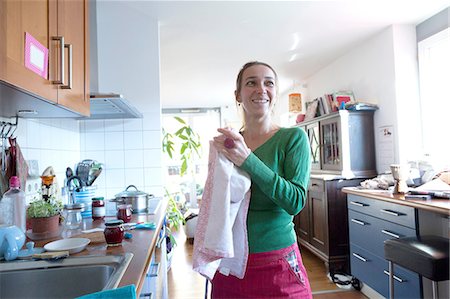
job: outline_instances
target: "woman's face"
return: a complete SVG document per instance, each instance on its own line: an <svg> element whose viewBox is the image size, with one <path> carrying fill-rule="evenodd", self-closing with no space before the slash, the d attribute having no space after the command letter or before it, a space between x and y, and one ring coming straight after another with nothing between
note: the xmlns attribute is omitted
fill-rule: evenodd
<svg viewBox="0 0 450 299"><path fill-rule="evenodd" d="M257 116L263 116L267 114L271 111L276 95L276 84L275 75L271 69L263 65L254 65L244 70L242 78L240 93L236 94L236 99L243 107L245 114Z"/></svg>

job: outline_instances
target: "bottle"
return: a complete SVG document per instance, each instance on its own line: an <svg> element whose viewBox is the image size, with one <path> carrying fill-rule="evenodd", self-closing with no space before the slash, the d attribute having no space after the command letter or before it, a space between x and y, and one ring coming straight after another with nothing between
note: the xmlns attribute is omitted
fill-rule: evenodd
<svg viewBox="0 0 450 299"><path fill-rule="evenodd" d="M26 199L25 194L20 188L20 179L16 176L12 176L9 181L9 189L3 196L0 202L0 222L9 225L14 225L18 227L25 233L26 231Z"/></svg>

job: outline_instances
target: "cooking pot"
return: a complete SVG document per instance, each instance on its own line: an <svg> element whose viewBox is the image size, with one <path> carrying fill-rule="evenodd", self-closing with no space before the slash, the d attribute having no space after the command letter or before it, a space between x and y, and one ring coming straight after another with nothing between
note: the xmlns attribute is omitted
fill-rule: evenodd
<svg viewBox="0 0 450 299"><path fill-rule="evenodd" d="M119 204L126 204L131 205L132 209L132 213L136 214L137 213L146 213L148 206L148 200L154 197L154 195L143 192L138 190L136 186L130 184L124 191L115 195L115 199L110 200ZM136 190L127 190L133 188Z"/></svg>

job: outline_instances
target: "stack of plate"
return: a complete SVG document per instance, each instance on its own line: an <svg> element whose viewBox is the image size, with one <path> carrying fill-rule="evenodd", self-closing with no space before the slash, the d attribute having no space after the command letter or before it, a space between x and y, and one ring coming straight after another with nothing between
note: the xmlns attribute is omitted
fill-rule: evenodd
<svg viewBox="0 0 450 299"><path fill-rule="evenodd" d="M83 212L81 212L82 217L84 218L88 218L92 217L92 198L96 197L96 191L97 187L95 186L84 186L86 187L83 187L78 191L75 190L73 193L75 203L83 203L85 207Z"/></svg>

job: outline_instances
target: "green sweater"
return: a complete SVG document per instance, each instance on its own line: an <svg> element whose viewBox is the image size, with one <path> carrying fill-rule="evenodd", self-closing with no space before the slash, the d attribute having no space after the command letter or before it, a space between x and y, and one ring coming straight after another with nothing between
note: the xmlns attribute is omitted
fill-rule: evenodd
<svg viewBox="0 0 450 299"><path fill-rule="evenodd" d="M295 127L293 128L282 128L263 144L253 151L240 167L251 175L251 197L247 221L249 249L250 253L265 252L288 247L296 242L296 236L293 223L293 216L299 213L305 205L310 172L310 155L309 142L305 130Z"/></svg>

